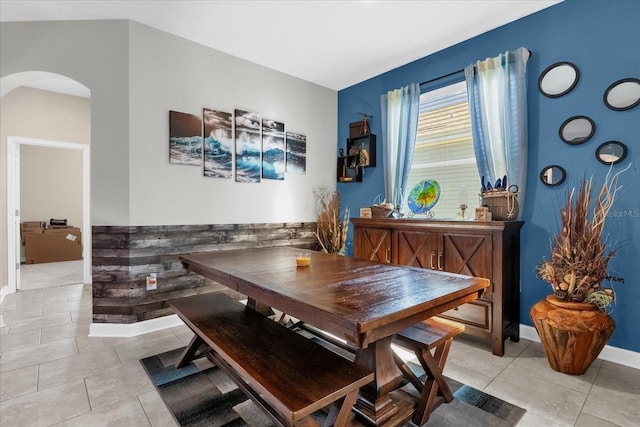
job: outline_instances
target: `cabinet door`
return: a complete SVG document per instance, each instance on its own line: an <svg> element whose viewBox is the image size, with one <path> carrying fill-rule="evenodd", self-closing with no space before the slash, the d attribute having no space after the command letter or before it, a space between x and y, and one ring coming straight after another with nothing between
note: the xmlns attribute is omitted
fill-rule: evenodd
<svg viewBox="0 0 640 427"><path fill-rule="evenodd" d="M441 234L432 232L396 231L395 238L397 242L395 248L397 248L394 255L394 262L398 264L438 270L439 266L440 246ZM442 259L440 259L440 267L442 264Z"/></svg>
<svg viewBox="0 0 640 427"><path fill-rule="evenodd" d="M385 263L391 263L391 231L386 229L368 228L356 228L354 232L354 257Z"/></svg>
<svg viewBox="0 0 640 427"><path fill-rule="evenodd" d="M493 252L491 235L478 235L470 234L462 235L445 233L443 236L443 261L444 271L461 274L491 279L493 278ZM484 294L482 298L491 298L492 292L491 286Z"/></svg>

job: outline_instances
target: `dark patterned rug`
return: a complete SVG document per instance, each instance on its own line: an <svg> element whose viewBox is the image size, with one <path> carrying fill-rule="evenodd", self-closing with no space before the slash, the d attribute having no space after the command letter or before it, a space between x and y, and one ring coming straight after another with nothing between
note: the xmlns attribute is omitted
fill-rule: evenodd
<svg viewBox="0 0 640 427"><path fill-rule="evenodd" d="M271 420L243 394L226 374L213 365L205 358L199 359L180 369L175 369L175 362L184 348L178 349L141 359L141 363L170 411L180 426L234 427L238 426L261 427L272 426ZM504 427L515 426L526 411L509 403L451 379L446 378L456 398L450 403L441 405L432 413L426 426L485 427L489 426ZM416 393L410 384L404 388L411 393ZM415 426L410 421L405 426ZM418 369L417 365L412 367Z"/></svg>

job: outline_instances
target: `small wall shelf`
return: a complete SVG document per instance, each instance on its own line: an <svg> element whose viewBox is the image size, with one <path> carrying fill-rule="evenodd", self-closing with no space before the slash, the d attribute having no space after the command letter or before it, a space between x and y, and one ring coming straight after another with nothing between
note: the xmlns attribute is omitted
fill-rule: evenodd
<svg viewBox="0 0 640 427"><path fill-rule="evenodd" d="M364 135L347 139L347 143L346 152L350 153L353 147L357 148L359 152L363 154L362 158L367 159L368 157L368 162L363 163L362 166L365 167L376 167L376 135L372 134L368 134Z"/></svg>
<svg viewBox="0 0 640 427"><path fill-rule="evenodd" d="M343 156L339 156L337 159L337 182L343 183L362 182L362 173L363 171L362 166L358 166L360 153Z"/></svg>

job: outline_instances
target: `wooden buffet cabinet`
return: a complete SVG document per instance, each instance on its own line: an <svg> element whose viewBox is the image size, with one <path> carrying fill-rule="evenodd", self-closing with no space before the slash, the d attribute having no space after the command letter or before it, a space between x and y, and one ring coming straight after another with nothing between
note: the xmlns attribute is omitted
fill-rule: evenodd
<svg viewBox="0 0 640 427"><path fill-rule="evenodd" d="M489 222L424 220L418 219L384 219L354 218L354 256L378 262L399 264L487 278L491 280L491 285L478 300L446 312L442 316L464 323L469 334L490 339L493 354L500 356L504 355L504 341L508 338L515 342L519 341L520 261L520 231L523 221L493 221Z"/></svg>

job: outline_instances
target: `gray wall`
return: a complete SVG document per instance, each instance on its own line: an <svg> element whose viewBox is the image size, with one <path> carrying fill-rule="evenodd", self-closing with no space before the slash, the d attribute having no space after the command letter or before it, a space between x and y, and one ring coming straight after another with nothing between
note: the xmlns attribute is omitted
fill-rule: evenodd
<svg viewBox="0 0 640 427"><path fill-rule="evenodd" d="M27 71L46 71L70 77L90 88L92 93L91 108L92 172L92 223L107 224L126 224L129 220L129 195L127 190L129 178L128 130L129 126L128 73L128 23L124 21L76 21L70 22L0 23L0 85L4 86L8 76ZM0 220L0 252L2 256L0 264L0 287L7 286L7 249L6 150L6 138L1 138L0 143ZM59 139L55 134L49 139ZM45 139L45 134L37 137Z"/></svg>
<svg viewBox="0 0 640 427"><path fill-rule="evenodd" d="M92 121L92 225L275 222L285 220L308 221L316 218L311 190L318 185L334 186L337 95L335 91L295 78L130 21L75 21L71 22L1 23L0 77L31 70L49 71L72 77L91 89ZM306 133L308 141L308 169L306 175L287 175L284 182L263 182L259 184L238 184L232 181L203 177L200 168L168 164L168 109L200 114L203 106L232 112L234 108L246 109L285 123L288 130ZM276 202L278 209L266 208ZM150 210L150 204L155 204L157 210Z"/></svg>
<svg viewBox="0 0 640 427"><path fill-rule="evenodd" d="M91 224L98 226L313 222L316 212L311 190L321 185L335 188L335 156L337 116L337 92L222 53L131 21L70 21L52 22L0 23L0 77L33 70L54 72L73 78L91 89ZM200 114L203 107L232 112L236 108L258 112L264 117L284 122L288 130L306 133L308 142L307 175L287 174L284 181L264 181L255 185L204 177L200 168L168 164L168 110ZM1 174L6 177L6 164L3 155ZM1 151L5 152L6 141L2 141ZM6 218L0 226L6 231ZM0 279L6 285L6 272Z"/></svg>
<svg viewBox="0 0 640 427"><path fill-rule="evenodd" d="M130 28L130 182L130 224L174 224L290 222L316 220L312 188L320 184L335 186L335 143L337 112L337 92L289 76L185 40L146 26L132 23ZM287 130L307 134L307 175L286 174L284 181L265 180L251 184L236 183L233 179L205 178L200 167L168 164L168 111L172 110L201 115L203 107L230 112L237 108L259 113L262 117L283 122Z"/></svg>
<svg viewBox="0 0 640 427"><path fill-rule="evenodd" d="M0 23L0 78L26 71L46 71L61 74L79 81L91 90L91 166L92 224L129 224L129 56L128 51L129 23L125 21L74 21L61 22ZM2 141L3 148L7 141Z"/></svg>

